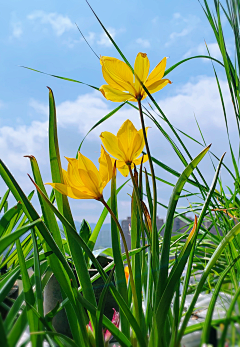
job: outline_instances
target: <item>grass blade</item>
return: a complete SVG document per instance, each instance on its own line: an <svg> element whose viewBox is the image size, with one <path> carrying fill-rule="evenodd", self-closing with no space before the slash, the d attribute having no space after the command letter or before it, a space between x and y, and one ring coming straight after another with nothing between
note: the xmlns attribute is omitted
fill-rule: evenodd
<svg viewBox="0 0 240 347"><path fill-rule="evenodd" d="M160 268L158 284L155 301L155 305L159 303L161 297L164 290L168 275L169 254L170 246L171 235L173 223L173 219L179 196L186 182L188 177L190 176L192 172L203 158L209 150L210 146L208 146L188 165L179 178L177 182L170 198L169 205L167 213L165 229L162 248L162 252L160 262Z"/></svg>

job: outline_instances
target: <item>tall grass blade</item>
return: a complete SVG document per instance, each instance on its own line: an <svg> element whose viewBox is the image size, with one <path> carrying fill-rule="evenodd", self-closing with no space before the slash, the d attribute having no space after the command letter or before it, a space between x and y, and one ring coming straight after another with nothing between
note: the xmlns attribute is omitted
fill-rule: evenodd
<svg viewBox="0 0 240 347"><path fill-rule="evenodd" d="M196 167L206 154L211 146L208 146L188 165L179 178L177 182L170 198L169 205L167 213L165 229L163 241L161 257L160 262L160 267L159 276L156 295L155 300L155 310L160 300L160 299L165 288L166 283L168 275L169 255L171 235L173 223L173 219L179 196L188 178Z"/></svg>

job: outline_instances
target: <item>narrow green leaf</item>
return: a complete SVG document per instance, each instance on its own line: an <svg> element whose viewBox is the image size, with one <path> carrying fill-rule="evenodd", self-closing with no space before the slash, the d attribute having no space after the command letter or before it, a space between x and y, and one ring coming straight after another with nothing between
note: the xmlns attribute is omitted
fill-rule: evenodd
<svg viewBox="0 0 240 347"><path fill-rule="evenodd" d="M8 226L10 222L13 218L16 215L20 212L22 208L21 203L17 202L19 203L10 209L5 213L4 214L0 220L0 237L1 237Z"/></svg>
<svg viewBox="0 0 240 347"><path fill-rule="evenodd" d="M226 318L222 323L224 324L224 328L219 342L218 343L218 347L224 347L225 345L226 338L229 325L234 319L239 320L239 318L238 316L234 317L233 314L232 314L235 307L236 302L240 294L240 286L235 293L230 303L230 305L228 309L226 314ZM214 321L210 322L213 323L213 322Z"/></svg>
<svg viewBox="0 0 240 347"><path fill-rule="evenodd" d="M108 214L108 212L106 208L104 207L102 212L94 229L89 240L88 245L88 246L90 249L92 251L96 242L98 235L105 220ZM118 194L121 190L130 180L128 180L122 184L117 190L116 193ZM107 201L107 203L110 207L110 199L112 198L110 198Z"/></svg>
<svg viewBox="0 0 240 347"><path fill-rule="evenodd" d="M158 284L155 300L155 305L158 305L161 297L164 290L168 275L169 255L171 235L173 223L173 219L178 200L182 190L188 178L196 167L206 154L211 146L208 146L188 165L179 178L177 182L170 198L166 219L165 229L163 241L161 258L160 263L160 268Z"/></svg>
<svg viewBox="0 0 240 347"><path fill-rule="evenodd" d="M54 213L50 210L49 209L45 202L42 198L40 194L38 192L38 197L41 207L43 215L44 221L47 227L52 234L56 243L60 249L62 251L63 251L62 240L58 224L55 217ZM33 156L24 156L29 158L30 160L32 171L34 176L34 180L44 193L46 196L47 194L42 178L36 158Z"/></svg>
<svg viewBox="0 0 240 347"><path fill-rule="evenodd" d="M97 122L94 125L88 132L83 139L79 146L78 150L79 152L84 141L90 132L96 128L98 126L108 119L112 116L118 111L126 104L124 103L121 104L121 105L117 107L102 118ZM77 153L76 158L78 155Z"/></svg>
<svg viewBox="0 0 240 347"><path fill-rule="evenodd" d="M62 223L69 228L69 232L72 236L76 243L80 245L91 260L101 275L104 281L107 281L106 275L102 267L94 256L89 248L69 222L66 219L56 208L43 193L37 185L36 187L50 207ZM129 321L138 338L139 343L141 347L146 347L145 341L140 328L138 324L125 302L118 292L114 286L111 286L111 291L116 301L123 311L125 315Z"/></svg>
<svg viewBox="0 0 240 347"><path fill-rule="evenodd" d="M14 232L13 233L2 238L1 237L0 248L0 254L10 245L22 235L28 231L33 227L37 225L43 221L40 219L38 219L33 222L19 229L18 229Z"/></svg>
<svg viewBox="0 0 240 347"><path fill-rule="evenodd" d="M78 83L89 86L90 87L96 90L98 90L100 89L96 87L85 83L77 80L64 77L59 76L46 73L38 70L23 66L19 66L26 69L27 69L43 74L57 78L62 79L64 80L73 82Z"/></svg>
<svg viewBox="0 0 240 347"><path fill-rule="evenodd" d="M205 322L202 333L201 340L201 345L209 342L209 338L211 325L212 317L215 305L221 288L223 282L226 276L231 269L235 264L240 257L239 255L232 263L228 265L226 269L222 272L218 281L216 285L209 304L207 313L205 318Z"/></svg>
<svg viewBox="0 0 240 347"><path fill-rule="evenodd" d="M20 272L20 270L21 269L17 268L8 273L2 281L0 281L0 303L3 302L3 301L10 291L12 289L13 285L19 276Z"/></svg>
<svg viewBox="0 0 240 347"><path fill-rule="evenodd" d="M200 58L202 58L209 59L216 62L223 67L224 67L224 66L221 61L218 60L212 57L203 55L197 55L199 56L195 56L184 59L179 62L175 64L165 71L164 76L168 75L169 73L175 69L175 68L183 63L193 59Z"/></svg>
<svg viewBox="0 0 240 347"><path fill-rule="evenodd" d="M57 131L57 122L55 102L53 92L49 87L49 151L52 179L54 183L64 183L59 149ZM69 244L69 248L71 252L79 280L83 288L83 292L87 299L94 305L96 302L88 271L86 262L83 253L81 246L77 243L74 240L71 233L69 233L69 227L64 225L63 225L67 241ZM55 195L58 207L61 212L73 227L75 229L74 221L69 204L67 196L63 195L56 191L55 190ZM86 330L80 329L80 334L82 339L82 343L85 344L87 340L87 334ZM79 334L76 326L73 332L74 339L78 339ZM84 313L81 307L78 308L78 313L81 317ZM77 289L77 282L75 276L72 279L73 284ZM83 324L84 320L83 315L78 323ZM93 325L95 321L95 317L90 317ZM68 313L68 318L70 315ZM74 324L74 320L72 323Z"/></svg>
<svg viewBox="0 0 240 347"><path fill-rule="evenodd" d="M96 314L96 347L104 347L103 332L103 327L102 323L103 317L104 308L107 300L107 296L109 287L109 285L111 282L113 277L114 271L115 268L113 268L105 284L100 297Z"/></svg>
<svg viewBox="0 0 240 347"><path fill-rule="evenodd" d="M80 227L80 235L85 242L88 243L89 239L91 235L91 231L88 224L84 218L83 220Z"/></svg>
<svg viewBox="0 0 240 347"><path fill-rule="evenodd" d="M1 201L0 206L0 214L4 206L6 201L7 201L10 191L10 189L8 189L4 195Z"/></svg>
<svg viewBox="0 0 240 347"><path fill-rule="evenodd" d="M34 231L32 228L31 233L33 245L34 268L35 287L36 293L36 306L37 310L42 317L44 315L43 300L42 288L41 279L40 263L39 256L39 251L38 249L36 236ZM42 330L42 326L41 322L37 321L37 331ZM39 344L42 344L42 339L40 338Z"/></svg>
<svg viewBox="0 0 240 347"><path fill-rule="evenodd" d="M9 345L6 334L3 324L3 322L1 314L0 315L0 345L3 347L9 347Z"/></svg>
<svg viewBox="0 0 240 347"><path fill-rule="evenodd" d="M16 243L19 260L19 262L21 273L23 286L23 290L25 299L25 301L28 301L33 307L35 303L35 301L34 295L33 291L27 270L24 257L21 246L19 239L18 241L17 239ZM37 330L37 321L31 309L27 308L27 313L28 321L30 332L33 332ZM39 346L39 339L35 337L37 336L32 336L31 341L33 347L38 346Z"/></svg>
<svg viewBox="0 0 240 347"><path fill-rule="evenodd" d="M64 346L69 347L80 347L74 341L65 335L64 335L60 333L49 331L38 331L40 332L30 333L31 336L45 335L44 336L48 335L61 338L64 342Z"/></svg>
<svg viewBox="0 0 240 347"><path fill-rule="evenodd" d="M128 303L128 299L127 286L125 276L124 269L121 252L120 235L116 223L111 216L111 234L112 248L113 256L115 264L115 275L116 285L119 292L125 302ZM118 217L117 202L116 179L116 165L113 169L113 174L111 182L111 208L117 219ZM121 309L120 311L121 323L122 331L126 337L130 338L130 327L128 322Z"/></svg>

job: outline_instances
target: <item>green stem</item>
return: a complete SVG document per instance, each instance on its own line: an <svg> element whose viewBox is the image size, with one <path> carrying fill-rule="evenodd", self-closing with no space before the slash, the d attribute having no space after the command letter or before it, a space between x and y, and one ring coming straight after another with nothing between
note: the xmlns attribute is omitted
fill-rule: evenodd
<svg viewBox="0 0 240 347"><path fill-rule="evenodd" d="M136 198L139 212L140 220L142 231L144 234L145 229L142 215L142 211L141 200L138 188L135 180L131 169L131 165L128 165L129 170L131 178L133 183L134 189L135 195L136 193ZM148 225L147 227L147 235L150 243L151 243L150 236L150 230L148 230Z"/></svg>
<svg viewBox="0 0 240 347"><path fill-rule="evenodd" d="M139 110L142 129L145 142L146 149L148 156L151 173L152 177L153 195L153 206L152 227L152 251L153 271L153 275L156 281L156 273L159 267L159 259L158 252L159 254L158 239L158 235L156 226L157 208L157 191L155 175L153 164L147 139L144 118L142 110L141 100L138 100L138 104Z"/></svg>
<svg viewBox="0 0 240 347"><path fill-rule="evenodd" d="M119 222L115 215L104 199L102 196L102 198L98 200L101 201L110 214L111 216L114 220L118 228L121 235L125 251L126 255L127 262L129 271L129 275L132 293L135 307L136 307L137 316L136 318L139 324L139 310L137 298L136 290L134 282L132 269L127 244L123 231Z"/></svg>

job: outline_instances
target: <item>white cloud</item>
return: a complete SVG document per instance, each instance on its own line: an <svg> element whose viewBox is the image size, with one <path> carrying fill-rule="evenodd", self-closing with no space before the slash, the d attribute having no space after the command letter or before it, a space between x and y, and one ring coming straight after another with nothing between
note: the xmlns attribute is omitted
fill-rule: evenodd
<svg viewBox="0 0 240 347"><path fill-rule="evenodd" d="M173 16L174 21L175 20L181 18L183 18L180 13L174 13Z"/></svg>
<svg viewBox="0 0 240 347"><path fill-rule="evenodd" d="M27 18L32 21L35 22L39 20L41 24L48 24L50 25L57 36L61 36L63 33L72 29L76 27L75 26L71 21L68 16L65 16L61 14L55 13L47 13L43 11L39 10L37 11L32 12L34 13L29 14Z"/></svg>
<svg viewBox="0 0 240 347"><path fill-rule="evenodd" d="M11 22L12 32L11 37L14 38L19 38L21 37L23 33L22 25L23 24L19 21L15 22Z"/></svg>
<svg viewBox="0 0 240 347"><path fill-rule="evenodd" d="M102 46L109 47L113 44L112 43L108 37L106 33L102 33L100 36L99 41L98 39L97 44ZM116 34L116 30L113 28L107 28L107 30L113 39L115 38Z"/></svg>
<svg viewBox="0 0 240 347"><path fill-rule="evenodd" d="M16 168L21 172L25 172L28 162L22 159L24 155L34 155L39 154L40 162L42 157L41 153L43 146L47 144L48 128L48 122L43 122L35 121L29 126L26 125L15 127L6 126L0 127L0 147L1 159L9 163L12 169Z"/></svg>
<svg viewBox="0 0 240 347"><path fill-rule="evenodd" d="M96 122L110 112L117 105L107 102L103 97L101 93L96 91L92 93L81 95L75 100L72 101L68 100L57 105L57 111L58 125L63 128L72 127L84 136ZM136 114L135 110L127 108L123 108L115 115L102 125L96 128L89 136L92 138L98 138L102 130L111 130L112 132L116 132L124 121L128 118L133 119ZM34 108L35 112L38 112L42 114L48 115L48 108L47 104L43 104L35 100L31 100L30 106Z"/></svg>
<svg viewBox="0 0 240 347"><path fill-rule="evenodd" d="M177 89L175 95L162 100L160 102L161 107L170 120L174 124L192 132L195 126L194 125L195 121L193 115L195 114L198 120L200 120L201 126L208 128L225 128L222 108L218 90L215 78L213 77L202 76L198 78L198 80L193 82L189 82ZM220 83L228 116L233 116L232 105L229 93L227 82L221 80Z"/></svg>
<svg viewBox="0 0 240 347"><path fill-rule="evenodd" d="M194 80L176 88L173 92L173 96L168 97L160 100L159 104L167 116L172 121L174 125L181 126L180 128L187 131L192 131L192 126L195 122L194 113L200 121L203 127L213 127L225 128L222 110L216 81L214 77L201 76ZM64 101L57 105L57 109L58 125L63 128L73 127L82 134L86 134L93 125L100 119L109 113L118 104L111 103L106 101L99 92L95 91L92 93L81 95L76 99ZM137 115L137 111L128 107L123 107L118 113L98 127L92 133L91 138L98 138L99 134L104 130L108 130L116 133L122 123L128 118L132 120L138 128L140 125ZM225 106L228 114L232 115L232 103L229 95L228 86L226 81L220 80L222 91L225 98ZM30 104L36 112L43 114L48 115L48 105L32 100ZM159 92L154 98L158 101ZM174 88L174 85L165 88Z"/></svg>
<svg viewBox="0 0 240 347"><path fill-rule="evenodd" d="M159 17L157 16L152 19L152 24L154 24L154 25L158 23L159 19Z"/></svg>
<svg viewBox="0 0 240 347"><path fill-rule="evenodd" d="M140 45L141 47L145 48L149 48L151 46L149 40L140 38L139 37L136 41L136 43Z"/></svg>
<svg viewBox="0 0 240 347"><path fill-rule="evenodd" d="M188 15L187 17L182 16L180 13L174 13L172 19L170 23L174 29L174 30L169 36L169 40L165 44L165 46L169 46L179 38L184 37L190 34L194 29L198 27L200 20L197 16L192 15Z"/></svg>
<svg viewBox="0 0 240 347"><path fill-rule="evenodd" d="M179 37L183 37L189 34L191 30L190 28L187 28L183 29L183 30L179 32L175 32L171 33L169 37L170 37L170 40L173 40Z"/></svg>
<svg viewBox="0 0 240 347"><path fill-rule="evenodd" d="M184 58L190 57L192 55L208 55L208 52L205 43L202 43L198 45L198 46L191 49L186 52L183 57ZM211 56L217 59L222 59L222 56L219 47L217 43L208 43L207 46L209 50ZM230 45L227 44L227 49L229 54L231 55L231 49ZM206 62L208 61L204 59L205 63Z"/></svg>
<svg viewBox="0 0 240 347"><path fill-rule="evenodd" d="M34 99L31 99L29 103L30 107L31 107L36 111L45 115L48 115L48 111L49 109L47 105L45 105Z"/></svg>

